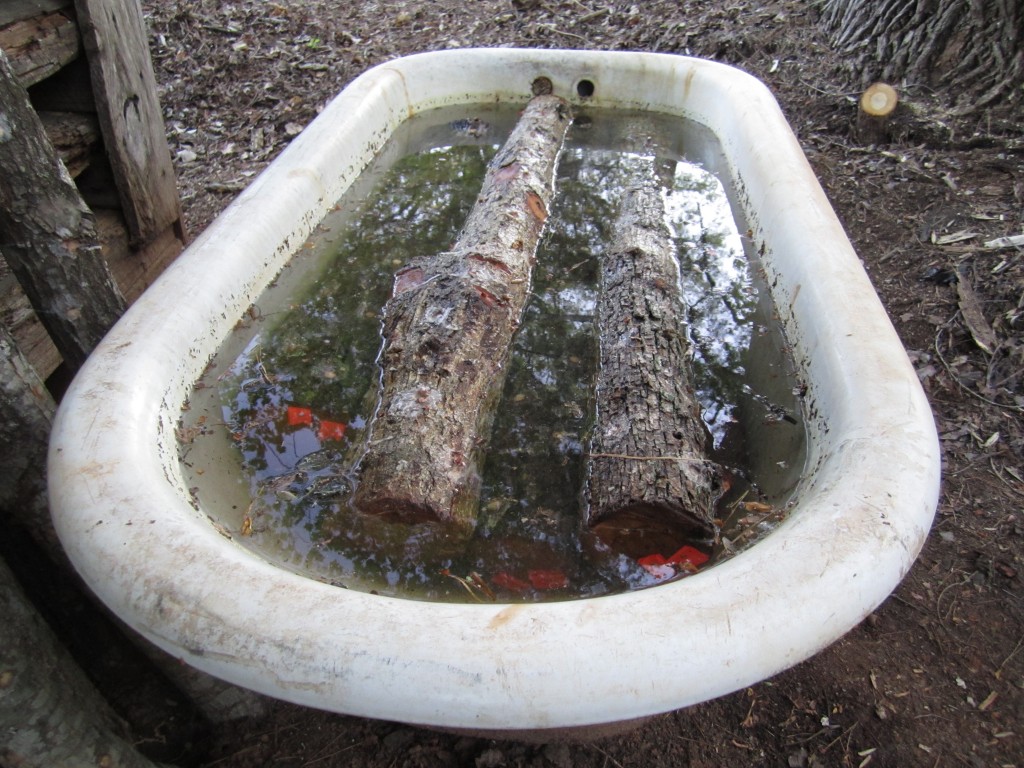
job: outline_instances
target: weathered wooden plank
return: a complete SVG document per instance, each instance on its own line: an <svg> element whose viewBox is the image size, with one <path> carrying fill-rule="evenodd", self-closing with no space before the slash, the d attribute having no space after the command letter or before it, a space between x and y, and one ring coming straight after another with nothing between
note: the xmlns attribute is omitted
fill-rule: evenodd
<svg viewBox="0 0 1024 768"><path fill-rule="evenodd" d="M16 22L36 17L48 13L70 7L74 0L4 0L0 5L0 27L4 27Z"/></svg>
<svg viewBox="0 0 1024 768"><path fill-rule="evenodd" d="M126 221L134 243L141 244L160 234L170 225L181 227L181 209L149 52L147 32L138 0L75 0L80 30L89 65L99 120Z"/></svg>
<svg viewBox="0 0 1024 768"><path fill-rule="evenodd" d="M494 408L500 394L513 334L519 325L529 291L534 256L553 193L554 170L570 118L568 105L557 96L543 95L531 100L511 135L489 167L480 194L453 249L415 262L399 271L384 311L383 332L385 343L380 358L382 390L380 402L369 429L370 439L360 464L354 505L361 511L404 522L442 521L467 531L473 527L479 502L480 478L479 461L490 434Z"/></svg>
<svg viewBox="0 0 1024 768"><path fill-rule="evenodd" d="M679 283L679 269L664 216L665 212L653 162L639 165L630 186L625 190L612 246L601 258L601 291L597 307L600 347L600 365L596 389L597 416L593 434L588 485L588 523L609 545L628 554L647 554L666 547L666 556L683 544L713 536L714 505L718 494L718 474L705 454L708 434L688 374L686 325Z"/></svg>
<svg viewBox="0 0 1024 768"><path fill-rule="evenodd" d="M102 246L105 259L118 287L129 304L141 295L184 248L184 244L173 226L167 228L161 233L151 238L144 247L137 249L131 247L125 223L119 211L109 210L96 210L97 233Z"/></svg>
<svg viewBox="0 0 1024 768"><path fill-rule="evenodd" d="M94 148L101 140L99 126L95 115L64 112L39 112L38 114L48 137L65 166L73 178L81 174L89 164L90 156Z"/></svg>
<svg viewBox="0 0 1024 768"><path fill-rule="evenodd" d="M58 11L16 22L0 29L0 48L5 51L10 60L12 68L20 84L26 88L54 74L80 54L81 46L77 23L69 12Z"/></svg>
<svg viewBox="0 0 1024 768"><path fill-rule="evenodd" d="M32 367L44 380L61 365L62 359L45 328L39 321L33 308L4 261L0 258L0 320L9 330L17 346Z"/></svg>
<svg viewBox="0 0 1024 768"><path fill-rule="evenodd" d="M4 256L64 358L75 370L125 309L124 300L111 279L96 238L93 217L51 145L24 89L17 83L5 54L0 50L0 175L5 180L0 186L0 239Z"/></svg>

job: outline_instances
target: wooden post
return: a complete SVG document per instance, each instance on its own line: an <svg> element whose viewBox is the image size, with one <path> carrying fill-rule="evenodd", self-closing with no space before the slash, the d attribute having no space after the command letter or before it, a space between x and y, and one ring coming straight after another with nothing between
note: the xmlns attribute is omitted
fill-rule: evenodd
<svg viewBox="0 0 1024 768"><path fill-rule="evenodd" d="M52 146L23 88L18 84L5 54L0 50L0 178L0 249L65 361L76 370L125 309L125 303L106 266L96 236L93 217Z"/></svg>
<svg viewBox="0 0 1024 768"><path fill-rule="evenodd" d="M666 549L666 556L686 542L711 537L718 482L716 470L705 454L706 430L688 376L686 332L677 261L664 217L664 208L652 163L624 194L613 245L601 260L601 288L597 309L599 328L600 362L596 392L597 414L589 457L588 488L588 521L593 530L614 549L636 556Z"/></svg>
<svg viewBox="0 0 1024 768"><path fill-rule="evenodd" d="M74 0L83 44L87 55L100 124L122 207L133 244L148 243L172 225L184 241L180 203L157 92L156 81L149 52L147 33L139 0Z"/></svg>
<svg viewBox="0 0 1024 768"><path fill-rule="evenodd" d="M555 164L571 118L567 104L557 96L541 95L530 101L508 140L487 171L481 193L453 250L410 263L396 274L392 295L384 309L381 399L369 431L369 443L359 466L360 477L354 501L360 511L408 522L434 520L450 522L464 529L472 528L478 506L480 483L478 463L489 434L494 409L501 390L513 335L519 325L528 294L535 252L553 194Z"/></svg>

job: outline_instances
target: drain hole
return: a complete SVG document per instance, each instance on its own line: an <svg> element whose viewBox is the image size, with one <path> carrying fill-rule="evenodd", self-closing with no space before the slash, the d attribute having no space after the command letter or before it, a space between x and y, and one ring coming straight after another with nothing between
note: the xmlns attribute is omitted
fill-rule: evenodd
<svg viewBox="0 0 1024 768"><path fill-rule="evenodd" d="M592 97L595 91L595 86L592 80L584 79L579 81L576 87L577 94L584 99Z"/></svg>
<svg viewBox="0 0 1024 768"><path fill-rule="evenodd" d="M547 77L537 77L532 83L531 88L532 94L535 96L553 94L553 85L551 80Z"/></svg>

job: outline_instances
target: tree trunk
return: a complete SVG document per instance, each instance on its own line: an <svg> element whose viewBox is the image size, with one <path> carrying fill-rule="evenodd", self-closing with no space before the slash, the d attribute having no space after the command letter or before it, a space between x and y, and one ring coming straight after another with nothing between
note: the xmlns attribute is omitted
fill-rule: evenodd
<svg viewBox="0 0 1024 768"><path fill-rule="evenodd" d="M435 520L470 529L474 523L480 492L479 462L505 375L505 364L527 300L535 252L553 193L554 170L570 117L567 104L557 96L535 96L486 174L481 193L453 250L410 263L396 274L393 292L384 309L383 333L385 342L380 361L382 386L380 402L370 427L368 446L359 466L360 478L353 501L362 512L409 522Z"/></svg>
<svg viewBox="0 0 1024 768"><path fill-rule="evenodd" d="M678 268L653 165L643 168L634 185L625 191L612 246L601 260L601 290L597 307L600 353L596 398L597 408L588 475L588 523L612 548L634 555L669 549L666 555L686 542L711 537L718 483L717 471L704 454L707 432L689 381L687 359L688 347Z"/></svg>
<svg viewBox="0 0 1024 768"><path fill-rule="evenodd" d="M0 178L0 249L65 361L76 370L124 310L125 301L111 277L96 236L93 217L52 146L23 88L18 84L5 54L0 50Z"/></svg>
<svg viewBox="0 0 1024 768"><path fill-rule="evenodd" d="M122 728L117 718L85 678L30 605L4 562L0 560L0 764L28 768L94 768L98 766L151 768L154 764L140 755L118 733Z"/></svg>
<svg viewBox="0 0 1024 768"><path fill-rule="evenodd" d="M869 0L827 0L822 9L822 23L835 48L864 86L875 80L895 82L905 78L908 83L927 86L942 85L956 95L963 111L982 107L1011 94L1024 82L1024 0L915 0L908 2Z"/></svg>

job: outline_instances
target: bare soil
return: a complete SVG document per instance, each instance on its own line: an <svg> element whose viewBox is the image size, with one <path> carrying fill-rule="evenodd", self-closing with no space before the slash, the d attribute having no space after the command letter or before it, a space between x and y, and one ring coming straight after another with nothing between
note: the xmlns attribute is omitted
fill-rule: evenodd
<svg viewBox="0 0 1024 768"><path fill-rule="evenodd" d="M266 717L215 729L203 765L386 768L405 766L644 766L1024 766L1024 514L1024 392L1023 388L1024 258L1020 248L984 248L985 241L1024 232L1024 98L967 116L952 116L946 108L952 94L908 87L901 93L911 107L892 142L876 146L859 143L854 125L860 78L852 85L818 26L814 4L781 0L757 2L578 0L405 0L347 3L330 0L154 0L144 3L152 35L152 50L190 232L194 237L348 81L369 67L398 55L455 47L503 46L646 50L696 55L733 64L764 80L772 88L861 257L931 399L942 442L945 478L934 529L918 561L897 591L859 626L827 650L770 680L704 704L661 716L628 735L582 744L531 745L448 735L398 724L328 714L275 701Z"/></svg>

